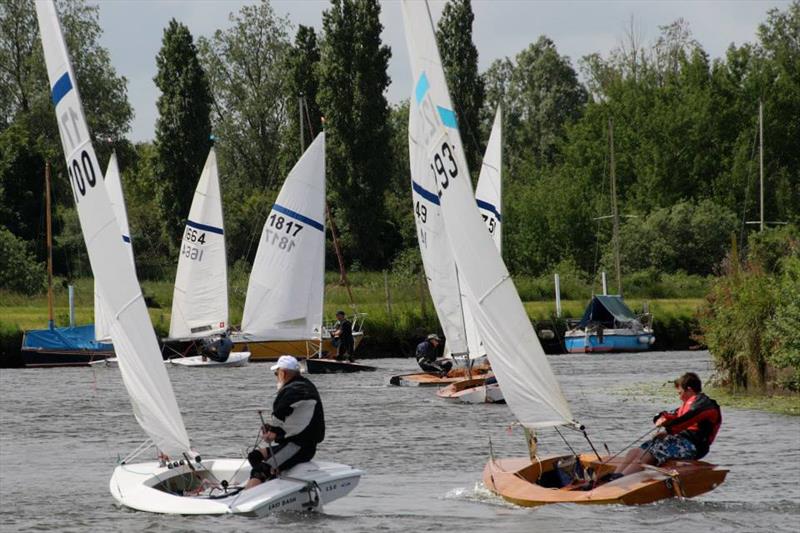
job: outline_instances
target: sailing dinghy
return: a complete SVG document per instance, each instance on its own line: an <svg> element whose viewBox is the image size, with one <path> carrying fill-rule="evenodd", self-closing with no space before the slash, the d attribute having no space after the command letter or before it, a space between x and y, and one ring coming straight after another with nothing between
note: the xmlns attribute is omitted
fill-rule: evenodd
<svg viewBox="0 0 800 533"><path fill-rule="evenodd" d="M182 239L173 297L169 338L164 341L191 341L188 350L198 351L197 343L212 336L226 333L228 326L228 303L227 264L225 246L223 213L215 148L211 147L196 189ZM205 367L216 368L247 365L251 353L244 351L231 351L226 361L220 362L209 359L201 355L186 356L170 359L171 363L182 367L195 368Z"/></svg>
<svg viewBox="0 0 800 533"><path fill-rule="evenodd" d="M482 164L475 195L476 204L488 231L499 253L502 251L502 183L501 179L502 157L502 122L501 109L498 107ZM496 379L486 383L489 374L481 377L451 384L436 392L439 397L464 403L506 403ZM465 294L462 290L461 296L471 364L486 357L486 350L478 332L467 302Z"/></svg>
<svg viewBox="0 0 800 533"><path fill-rule="evenodd" d="M323 324L325 244L325 133L320 132L289 173L265 221L249 280L242 321L241 332L233 333L234 349L251 351L253 360L277 359L281 354L290 354L302 359L321 353L333 351L331 333ZM354 343L357 347L364 334L354 326Z"/></svg>
<svg viewBox="0 0 800 533"><path fill-rule="evenodd" d="M320 510L322 505L350 493L363 473L347 465L318 461L303 463L283 473L280 477L248 490L239 489L249 475L246 458L202 459L191 446L134 270L119 234L119 226L95 155L54 3L50 0L36 0L35 4L56 117L64 117L58 123L72 190L91 265L111 321L111 334L117 354L120 372L131 401L134 415L149 439L115 468L109 487L114 498L123 505L143 511L177 514L239 514L259 516L275 511L313 509ZM160 458L156 461L131 464L132 459L154 446Z"/></svg>
<svg viewBox="0 0 800 533"><path fill-rule="evenodd" d="M439 199L446 233L468 304L509 407L526 431L562 426L584 431L583 426L574 419L500 255L486 231L479 211L473 202L468 170L443 71L427 2L403 0L402 8L414 84L414 94L419 105L411 110L428 124L419 140L426 146L431 172L436 178L436 195ZM573 480L578 472L593 468L598 477L614 468L607 457L571 454L539 458L534 445L530 445L530 457L507 459L491 457L484 471L484 482L491 491L516 504L530 506L552 503L647 503L675 496L691 497L711 490L723 482L728 471L702 461L670 461L659 468L653 467L586 490L583 480Z"/></svg>

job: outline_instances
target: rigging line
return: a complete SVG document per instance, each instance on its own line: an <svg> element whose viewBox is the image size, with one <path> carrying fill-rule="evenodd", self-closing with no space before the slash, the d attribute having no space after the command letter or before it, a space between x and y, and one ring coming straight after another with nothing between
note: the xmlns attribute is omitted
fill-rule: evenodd
<svg viewBox="0 0 800 533"><path fill-rule="evenodd" d="M553 426L553 428L562 439L575 457L579 457L577 453L568 441L564 436L559 430L557 426Z"/></svg>
<svg viewBox="0 0 800 533"><path fill-rule="evenodd" d="M650 429L646 432L621 449L615 454L611 456L607 459L600 463L606 464L610 463L612 460L631 447L649 435L649 434L658 429L658 426Z"/></svg>

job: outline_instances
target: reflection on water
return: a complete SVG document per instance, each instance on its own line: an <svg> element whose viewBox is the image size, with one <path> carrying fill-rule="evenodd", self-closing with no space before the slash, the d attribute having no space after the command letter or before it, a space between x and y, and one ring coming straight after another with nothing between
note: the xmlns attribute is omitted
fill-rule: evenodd
<svg viewBox="0 0 800 533"><path fill-rule="evenodd" d="M0 529L11 531L40 529L185 531L192 530L238 531L257 527L324 531L431 530L567 531L600 529L618 532L673 528L675 524L691 524L692 530L796 531L800 512L800 486L795 479L800 463L800 418L723 408L724 424L707 460L732 469L724 486L696 500L664 502L640 507L557 505L526 510L506 503L488 492L480 482L490 437L497 456L526 454L520 429L507 432L513 418L506 405L457 406L436 398L434 389L387 386L389 375L415 369L414 360L386 359L367 362L381 368L377 373L312 376L323 397L329 429L317 457L351 464L368 472L352 495L328 506L322 515L277 515L258 520L233 516L211 517L159 516L118 508L106 488L117 457L133 450L144 438L136 424L116 369L2 370L0 378ZM697 371L704 379L711 373L707 352L657 352L637 354L553 356L551 360L576 418L587 426L594 442L616 451L649 428L653 413L677 406L677 398L630 397L619 392L636 383L666 382L686 371ZM264 363L246 367L214 370L173 368L169 370L193 445L206 457L243 455L254 440L259 423L256 407L270 407L275 392L274 378ZM540 432L540 452L555 453L566 449L555 432ZM567 436L576 448L587 449L579 434Z"/></svg>

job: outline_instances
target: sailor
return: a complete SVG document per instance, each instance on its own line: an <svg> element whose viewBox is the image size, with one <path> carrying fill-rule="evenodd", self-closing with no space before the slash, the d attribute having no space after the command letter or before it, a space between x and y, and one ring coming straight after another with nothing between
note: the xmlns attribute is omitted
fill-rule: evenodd
<svg viewBox="0 0 800 533"><path fill-rule="evenodd" d="M262 427L262 437L268 446L254 449L247 457L252 467L250 478L244 488L250 488L270 479L300 463L309 461L314 457L317 445L324 440L325 432L325 423L322 403L318 392L313 383L300 374L300 366L298 360L292 356L282 355L271 369L276 374L278 392L273 403L271 421Z"/></svg>
<svg viewBox="0 0 800 533"><path fill-rule="evenodd" d="M437 334L433 333L427 336L426 340L417 345L415 356L417 361L421 369L426 372L437 373L442 377L446 376L452 367L452 361L444 359L437 359L437 348L441 341Z"/></svg>
<svg viewBox="0 0 800 533"><path fill-rule="evenodd" d="M653 420L656 426L663 428L666 432L657 434L654 438L642 444L640 448L629 451L624 460L610 477L615 478L640 471L643 464L660 465L671 459L701 459L706 455L718 432L722 421L721 411L718 403L703 393L700 378L694 373L688 372L673 382L682 404L678 409L670 412L663 411L655 416Z"/></svg>
<svg viewBox="0 0 800 533"><path fill-rule="evenodd" d="M209 359L222 363L226 362L233 347L233 343L225 330L218 336L220 337L205 339L202 344L201 351L204 360Z"/></svg>
<svg viewBox="0 0 800 533"><path fill-rule="evenodd" d="M337 348L336 360L342 360L353 361L354 341L352 333L352 323L346 319L344 311L339 310L336 314L337 321L332 335L334 339L334 343Z"/></svg>

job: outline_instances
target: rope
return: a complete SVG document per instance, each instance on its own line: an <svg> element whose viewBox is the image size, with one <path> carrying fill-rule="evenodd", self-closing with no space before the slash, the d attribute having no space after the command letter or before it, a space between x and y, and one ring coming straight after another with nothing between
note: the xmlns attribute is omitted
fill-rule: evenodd
<svg viewBox="0 0 800 533"><path fill-rule="evenodd" d="M657 430L658 426L650 429L646 432L640 436L616 453L604 461L601 461L601 464L607 464L611 462L611 461L622 453L630 448L646 437L651 433Z"/></svg>
<svg viewBox="0 0 800 533"><path fill-rule="evenodd" d="M559 430L557 426L553 426L553 428L562 439L575 457L578 457L578 454Z"/></svg>

